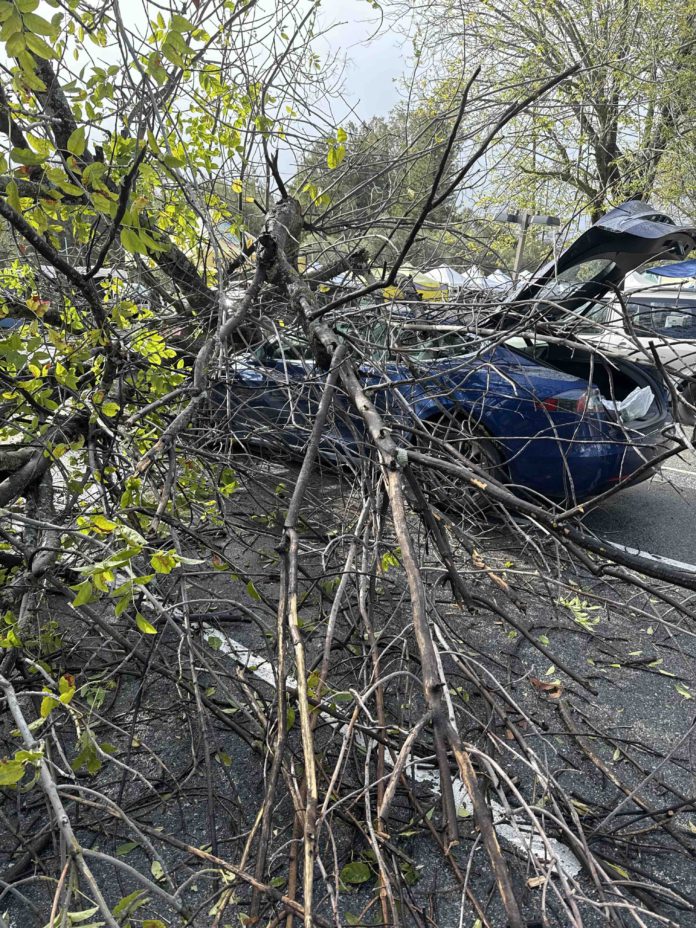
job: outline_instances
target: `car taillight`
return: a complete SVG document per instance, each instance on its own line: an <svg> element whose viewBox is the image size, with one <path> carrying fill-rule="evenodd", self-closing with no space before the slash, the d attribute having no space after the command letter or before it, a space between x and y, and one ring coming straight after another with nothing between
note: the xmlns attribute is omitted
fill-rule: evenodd
<svg viewBox="0 0 696 928"><path fill-rule="evenodd" d="M575 413L579 415L601 411L603 407L600 391L596 388L591 388L586 391L569 391L540 400L535 404L538 409L544 409L548 411L566 411Z"/></svg>

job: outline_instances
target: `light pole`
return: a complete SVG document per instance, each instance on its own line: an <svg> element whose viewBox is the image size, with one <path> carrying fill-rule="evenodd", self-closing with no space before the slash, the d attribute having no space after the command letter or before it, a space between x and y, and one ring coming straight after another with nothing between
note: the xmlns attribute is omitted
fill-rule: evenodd
<svg viewBox="0 0 696 928"><path fill-rule="evenodd" d="M517 283L522 264L527 234L530 225L535 224L551 227L560 227L561 221L559 217L546 215L535 215L523 210L515 211L504 210L495 216L495 221L513 223L519 225L520 229L512 273L513 283Z"/></svg>

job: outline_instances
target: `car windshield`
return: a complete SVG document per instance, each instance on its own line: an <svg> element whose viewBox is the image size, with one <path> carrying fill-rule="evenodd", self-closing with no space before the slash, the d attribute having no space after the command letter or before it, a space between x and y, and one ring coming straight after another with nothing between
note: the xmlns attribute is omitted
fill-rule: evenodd
<svg viewBox="0 0 696 928"><path fill-rule="evenodd" d="M434 361L460 357L470 350L466 333L455 331L438 331L433 328L420 328L416 326L405 326L397 328L392 328L389 333L389 357L393 360L408 360L417 362Z"/></svg>
<svg viewBox="0 0 696 928"><path fill-rule="evenodd" d="M283 334L282 338L275 338L264 345L261 350L260 354L265 362L276 361L299 361L312 360L312 355L310 347L307 341L301 337Z"/></svg>
<svg viewBox="0 0 696 928"><path fill-rule="evenodd" d="M657 334L666 337L681 339L696 339L696 300L679 300L660 298L642 298L632 299L626 304L636 335L643 337Z"/></svg>
<svg viewBox="0 0 696 928"><path fill-rule="evenodd" d="M460 357L470 351L466 332L452 331L438 331L434 326L428 327L410 323L394 325L379 320L361 331L353 323L341 322L335 326L336 332L341 336L358 343L372 362L399 361L425 362ZM266 362L312 361L313 357L309 344L301 335L283 333L265 344L256 355Z"/></svg>

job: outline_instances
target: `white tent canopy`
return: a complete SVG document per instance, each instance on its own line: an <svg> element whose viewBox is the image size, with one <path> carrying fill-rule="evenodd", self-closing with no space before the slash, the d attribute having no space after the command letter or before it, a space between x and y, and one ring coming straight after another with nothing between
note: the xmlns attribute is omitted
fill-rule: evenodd
<svg viewBox="0 0 696 928"><path fill-rule="evenodd" d="M482 269L475 265L468 268L463 271L464 285L463 283L464 288L476 290L485 289L486 285L486 276Z"/></svg>
<svg viewBox="0 0 696 928"><path fill-rule="evenodd" d="M497 269L485 278L485 286L491 289L508 290L512 285L512 280L509 276L499 269Z"/></svg>
<svg viewBox="0 0 696 928"><path fill-rule="evenodd" d="M442 265L426 272L428 276L437 280L450 290L469 289L482 289L486 287L486 277L483 271L475 265L464 269L461 272L450 266L446 265Z"/></svg>
<svg viewBox="0 0 696 928"><path fill-rule="evenodd" d="M427 276L432 278L451 289L457 289L463 286L465 279L460 273L453 268L446 265L443 265L431 270L426 271Z"/></svg>

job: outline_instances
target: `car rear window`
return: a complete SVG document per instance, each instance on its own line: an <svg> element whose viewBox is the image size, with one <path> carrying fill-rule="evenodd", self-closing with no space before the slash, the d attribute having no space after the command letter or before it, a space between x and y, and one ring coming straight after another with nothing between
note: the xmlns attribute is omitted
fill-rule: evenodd
<svg viewBox="0 0 696 928"><path fill-rule="evenodd" d="M677 301L661 299L650 299L643 298L631 300L626 305L637 336L643 337L653 335L681 339L696 339L696 301L690 300L681 300Z"/></svg>
<svg viewBox="0 0 696 928"><path fill-rule="evenodd" d="M609 277L616 268L616 264L611 260L604 258L596 258L575 264L558 274L543 285L536 294L536 300L554 302L566 299L585 285L591 282L598 283Z"/></svg>

